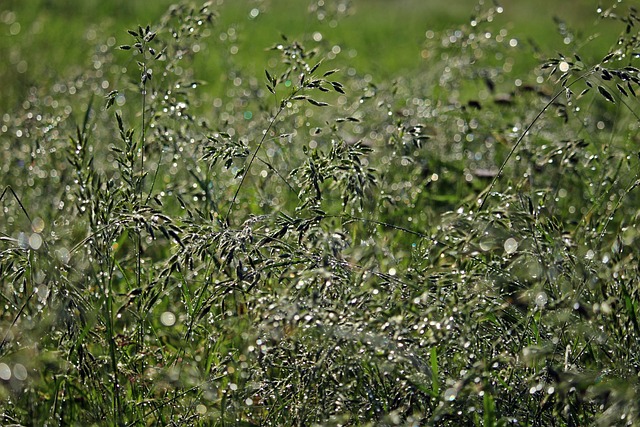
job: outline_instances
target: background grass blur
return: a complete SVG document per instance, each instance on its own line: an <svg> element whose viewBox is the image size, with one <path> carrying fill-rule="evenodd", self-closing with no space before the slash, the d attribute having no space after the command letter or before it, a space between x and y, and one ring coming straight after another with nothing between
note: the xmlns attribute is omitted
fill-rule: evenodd
<svg viewBox="0 0 640 427"><path fill-rule="evenodd" d="M351 14L337 25L329 19L319 20L306 10L316 2L304 0L242 0L224 2L220 8L220 22L214 31L227 32L231 27L234 37L229 42L238 47L233 59L242 69L261 75L267 56L264 50L283 34L294 39L303 35L321 34L324 42L341 47L341 51L359 72L372 74L375 80L381 80L406 72L415 72L429 65L421 51L427 30L435 31L468 22L478 2L474 0L449 1L437 0L353 0ZM29 87L45 85L77 74L88 65L97 46L105 45L113 47L128 41L126 29L139 24L154 22L173 1L113 0L109 1L85 0L52 1L48 0L23 1L9 0L0 4L0 111L5 112L23 101ZM510 35L523 40L525 48L555 46L562 37L558 32L553 17L561 17L576 37L586 29L591 34L595 22L595 2L588 0L559 3L551 0L533 1L503 1L504 12L500 18ZM224 81L221 64L229 53L212 51L198 57L196 68L198 78L208 82L213 90L219 90ZM585 51L600 51L611 44L610 37L599 37L585 46ZM536 62L521 62L517 64L526 69ZM608 27L602 24L605 34Z"/></svg>

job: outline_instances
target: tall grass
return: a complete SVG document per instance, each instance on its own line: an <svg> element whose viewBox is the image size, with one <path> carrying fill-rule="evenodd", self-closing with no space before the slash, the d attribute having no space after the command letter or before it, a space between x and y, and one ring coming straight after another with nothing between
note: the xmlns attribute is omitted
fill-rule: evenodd
<svg viewBox="0 0 640 427"><path fill-rule="evenodd" d="M321 41L284 36L267 46L273 56L259 76L248 74L228 59L225 94L207 93L205 76L195 75L193 64L204 42L210 51L229 51L228 38L208 39L219 18L214 3L199 6L173 5L156 24L131 28L119 50L105 48L81 77L33 89L21 108L3 118L0 163L3 179L0 231L0 374L3 423L30 425L540 425L638 425L638 263L637 256L638 116L637 19L634 9L617 5L599 10L599 19L619 22L620 32L608 52L577 53L578 40L547 56L500 27L501 6L480 6L469 23L441 33L429 32L419 49L426 61L423 71L382 83L358 72ZM541 66L523 73L517 65L533 53ZM336 25L349 9L337 7Z"/></svg>

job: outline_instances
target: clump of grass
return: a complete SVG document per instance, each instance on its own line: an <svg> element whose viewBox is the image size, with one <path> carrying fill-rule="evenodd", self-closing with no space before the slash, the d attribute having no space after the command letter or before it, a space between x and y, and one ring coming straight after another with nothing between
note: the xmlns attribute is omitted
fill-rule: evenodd
<svg viewBox="0 0 640 427"><path fill-rule="evenodd" d="M212 51L221 41L205 39L218 20L215 5L173 6L156 24L131 29L118 54L107 53L86 77L68 83L79 96L66 105L35 88L24 111L5 120L6 133L20 145L17 153L0 157L2 171L12 170L0 195L4 217L0 255L1 295L5 308L0 318L0 397L4 402L4 423L212 425L532 425L637 424L638 324L636 190L638 181L636 92L640 81L634 62L636 14L600 10L601 19L617 18L624 28L611 51L592 58L573 51L546 60L529 74L513 66L530 52L506 31L493 31L502 7L478 8L471 23L441 34L428 34L424 51L443 61L417 76L407 75L389 83L341 70L340 57L331 59L319 43L285 36L270 48L274 58L262 76L247 77L229 61L227 73L234 87L214 98L193 70L193 59L205 42ZM350 2L338 2L334 10L315 2L310 13L343 16Z"/></svg>

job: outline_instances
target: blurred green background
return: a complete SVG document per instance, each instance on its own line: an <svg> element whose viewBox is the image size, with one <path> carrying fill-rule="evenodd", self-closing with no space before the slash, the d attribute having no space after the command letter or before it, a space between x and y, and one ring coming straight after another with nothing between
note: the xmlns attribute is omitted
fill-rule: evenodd
<svg viewBox="0 0 640 427"><path fill-rule="evenodd" d="M359 72L372 74L377 82L404 72L412 72L429 65L421 55L427 31L453 28L468 23L478 4L477 0L354 0L350 2L337 0L213 0L214 9L219 9L220 18L211 35L216 38L231 29L233 37L224 40L238 49L232 61L246 72L261 76L265 65L265 48L277 42L282 34L295 39L319 33L328 48L338 45ZM125 30L140 25L153 24L175 0L117 0L3 0L0 7L0 113L11 111L21 103L30 87L47 85L64 78L72 78L91 65L91 57L102 45L112 49L131 40ZM549 0L509 0L501 3L505 11L494 21L495 27L507 29L509 36L540 46L541 50L552 55L564 44L553 17L564 19L569 29L577 36L594 33L593 24L599 25L596 31L606 34L585 46L583 50L600 52L615 42L614 26L598 22L596 11L597 3L591 0L560 2ZM229 60L227 52L204 46L196 67L197 77L212 83L212 91L216 88L216 75L222 72L221 63ZM338 12L341 4L349 6L337 21L330 16L320 19L317 13L309 13L310 6Z"/></svg>

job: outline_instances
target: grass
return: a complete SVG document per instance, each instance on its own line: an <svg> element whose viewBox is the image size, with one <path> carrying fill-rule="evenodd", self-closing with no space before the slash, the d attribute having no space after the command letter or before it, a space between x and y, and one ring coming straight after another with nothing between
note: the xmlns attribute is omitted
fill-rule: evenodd
<svg viewBox="0 0 640 427"><path fill-rule="evenodd" d="M318 10L283 11L286 2L274 1L170 7L164 15L131 1L125 10L95 4L114 19L92 28L96 37L85 37L91 7L80 8L62 35L54 17L70 10L42 2L40 13L20 3L7 6L46 24L41 34L25 29L0 44L29 65L22 74L6 67L4 76L16 83L3 93L0 246L0 416L5 425L293 425L299 426L448 425L638 425L638 259L638 118L637 17L626 4L616 5L616 18L589 8L572 11L566 27L524 7L501 10L491 3L476 9L474 25L467 18L426 28L420 17L471 15L473 4L452 8L406 0L390 10L385 2L326 3L335 25L318 19ZM44 42L53 35L71 47L47 52ZM518 16L537 16L545 26L523 22ZM77 59L87 45L93 45L89 59ZM37 60L58 51L57 63Z"/></svg>
<svg viewBox="0 0 640 427"><path fill-rule="evenodd" d="M452 5L445 2L424 2L413 0L398 0L391 9L386 2L361 0L351 3L347 17L333 29L328 18L321 21L307 10L309 5L303 2L293 4L283 0L275 0L267 4L245 1L223 3L219 6L220 18L215 37L230 30L237 31L227 47L236 46L239 52L231 56L235 64L253 75L258 75L268 58L264 50L283 33L294 38L305 37L311 41L314 32L324 34L325 48L340 45L343 57L356 69L385 80L407 71L421 69L426 65L418 47L424 43L426 30L439 31L447 28L449 22L465 22L476 7L475 1L467 0ZM93 66L90 53L101 45L110 50L126 36L123 28L152 23L172 2L168 0L149 3L135 0L122 4L111 2L54 3L45 1L21 2L8 2L3 8L0 54L10 60L0 71L0 76L5 83L0 104L0 111L7 111L23 101L30 87L43 81L56 81L65 76L79 75L85 67ZM595 19L591 2L585 1L560 6L549 1L542 3L505 4L503 17L498 20L513 36L548 49L562 42L555 30L552 17L562 17L577 34ZM213 92L222 92L225 80L225 64L218 52L208 51L198 56L194 65L197 74L209 83ZM608 49L608 40L597 37L595 42L586 43L585 51ZM535 63L529 60L522 64L522 70L530 69ZM252 9L262 10L255 19L250 19ZM612 26L603 26L610 32ZM379 60L370 62L372 56Z"/></svg>

